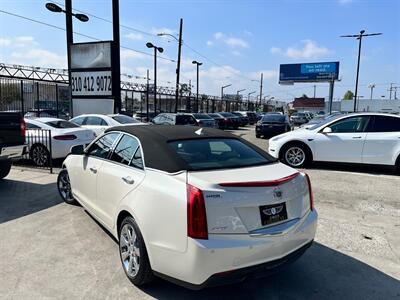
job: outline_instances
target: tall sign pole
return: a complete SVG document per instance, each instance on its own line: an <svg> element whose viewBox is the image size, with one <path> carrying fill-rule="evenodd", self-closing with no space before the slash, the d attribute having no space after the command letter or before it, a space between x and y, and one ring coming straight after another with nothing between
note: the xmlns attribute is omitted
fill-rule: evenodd
<svg viewBox="0 0 400 300"><path fill-rule="evenodd" d="M120 28L119 17L119 0L112 0L112 6L113 28L113 35L112 68L112 92L114 99L114 112L118 114L121 110L121 103L120 80L120 33L119 26Z"/></svg>
<svg viewBox="0 0 400 300"><path fill-rule="evenodd" d="M182 43L182 34L183 20L181 17L180 22L179 38L178 43L178 56L176 74L176 82L175 101L175 113L179 112L178 111L178 104L179 92L180 74L181 53Z"/></svg>
<svg viewBox="0 0 400 300"><path fill-rule="evenodd" d="M70 46L73 42L73 33L72 12L72 0L65 0L65 4L66 24L66 30L67 50L67 54L68 76L68 80L70 87L71 85L71 59ZM73 117L73 103L71 89L70 90L70 98L70 117Z"/></svg>

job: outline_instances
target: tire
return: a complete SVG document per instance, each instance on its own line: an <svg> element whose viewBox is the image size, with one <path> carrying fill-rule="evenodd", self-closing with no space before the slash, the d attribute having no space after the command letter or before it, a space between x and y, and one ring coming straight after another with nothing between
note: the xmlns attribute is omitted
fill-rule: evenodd
<svg viewBox="0 0 400 300"><path fill-rule="evenodd" d="M3 160L5 161L0 161L0 179L2 179L6 177L9 173L11 169L12 162L9 160Z"/></svg>
<svg viewBox="0 0 400 300"><path fill-rule="evenodd" d="M36 144L31 147L30 153L30 157L36 166L42 167L49 166L50 155L49 152L45 146L41 144Z"/></svg>
<svg viewBox="0 0 400 300"><path fill-rule="evenodd" d="M261 138L261 135L260 134L256 134L256 138Z"/></svg>
<svg viewBox="0 0 400 300"><path fill-rule="evenodd" d="M57 187L60 195L64 202L71 205L76 205L77 203L72 194L72 192L68 173L66 169L62 169L58 175L57 180Z"/></svg>
<svg viewBox="0 0 400 300"><path fill-rule="evenodd" d="M311 160L311 154L308 148L302 144L298 143L290 143L292 144L285 145L282 150L281 152L280 159L283 163L290 166L294 168L301 168L306 166Z"/></svg>
<svg viewBox="0 0 400 300"><path fill-rule="evenodd" d="M123 220L119 229L119 250L122 266L127 277L135 286L141 286L153 280L154 279L154 275L150 265L144 240L138 226L135 221L130 215Z"/></svg>
<svg viewBox="0 0 400 300"><path fill-rule="evenodd" d="M396 161L395 166L395 170L399 175L400 173L400 156L399 156Z"/></svg>

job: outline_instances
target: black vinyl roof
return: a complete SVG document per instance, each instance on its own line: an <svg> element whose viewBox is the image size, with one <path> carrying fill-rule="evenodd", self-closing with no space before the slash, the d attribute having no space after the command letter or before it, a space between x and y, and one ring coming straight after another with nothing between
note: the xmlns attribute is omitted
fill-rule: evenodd
<svg viewBox="0 0 400 300"><path fill-rule="evenodd" d="M131 134L139 139L141 143L146 167L160 170L172 173L184 170L190 170L192 169L173 149L168 143L172 141L181 140L203 139L216 138L230 138L237 139L248 145L269 160L274 160L271 156L263 150L233 134L218 129L208 128L203 128L195 126L189 126L177 125L173 126L169 125L126 125L108 128L105 132L115 131L119 131ZM201 129L201 135L195 133L195 132Z"/></svg>

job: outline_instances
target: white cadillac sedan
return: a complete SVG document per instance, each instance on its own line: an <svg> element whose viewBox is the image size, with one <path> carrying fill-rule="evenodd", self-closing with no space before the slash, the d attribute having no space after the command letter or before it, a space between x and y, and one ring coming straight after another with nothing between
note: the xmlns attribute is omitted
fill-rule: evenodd
<svg viewBox="0 0 400 300"><path fill-rule="evenodd" d="M269 153L288 165L294 167L302 167L312 161L338 162L341 163L357 163L379 165L383 165L400 168L400 116L380 113L354 113L356 114L341 115L329 118L322 122L306 128L297 130L279 135L269 140Z"/></svg>
<svg viewBox="0 0 400 300"><path fill-rule="evenodd" d="M97 136L101 134L108 128L113 126L128 125L143 125L143 123L129 116L124 115L120 114L111 114L107 115L99 114L85 114L74 117L70 121L84 128L90 129L95 132Z"/></svg>
<svg viewBox="0 0 400 300"><path fill-rule="evenodd" d="M280 163L263 150L236 136L216 129L161 125L157 126L123 126L107 129L105 133L85 149L81 146L74 147L64 163L58 178L59 192L65 202L70 203L77 201L113 235L119 240L119 249L122 266L128 278L136 285L141 285L151 280L155 275L190 288L197 289L208 286L242 281L255 273L259 276L281 267L297 259L311 244L315 236L317 224L317 213L313 206L313 200L309 176Z"/></svg>

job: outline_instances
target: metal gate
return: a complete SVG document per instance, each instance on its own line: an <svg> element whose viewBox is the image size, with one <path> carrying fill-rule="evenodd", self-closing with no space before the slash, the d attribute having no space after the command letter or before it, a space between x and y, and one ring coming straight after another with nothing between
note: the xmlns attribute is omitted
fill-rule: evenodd
<svg viewBox="0 0 400 300"><path fill-rule="evenodd" d="M27 165L31 167L39 168L44 169L49 169L51 174L53 171L53 165L52 158L53 156L51 130L39 129L26 129L26 136L27 152L23 157L17 164Z"/></svg>

